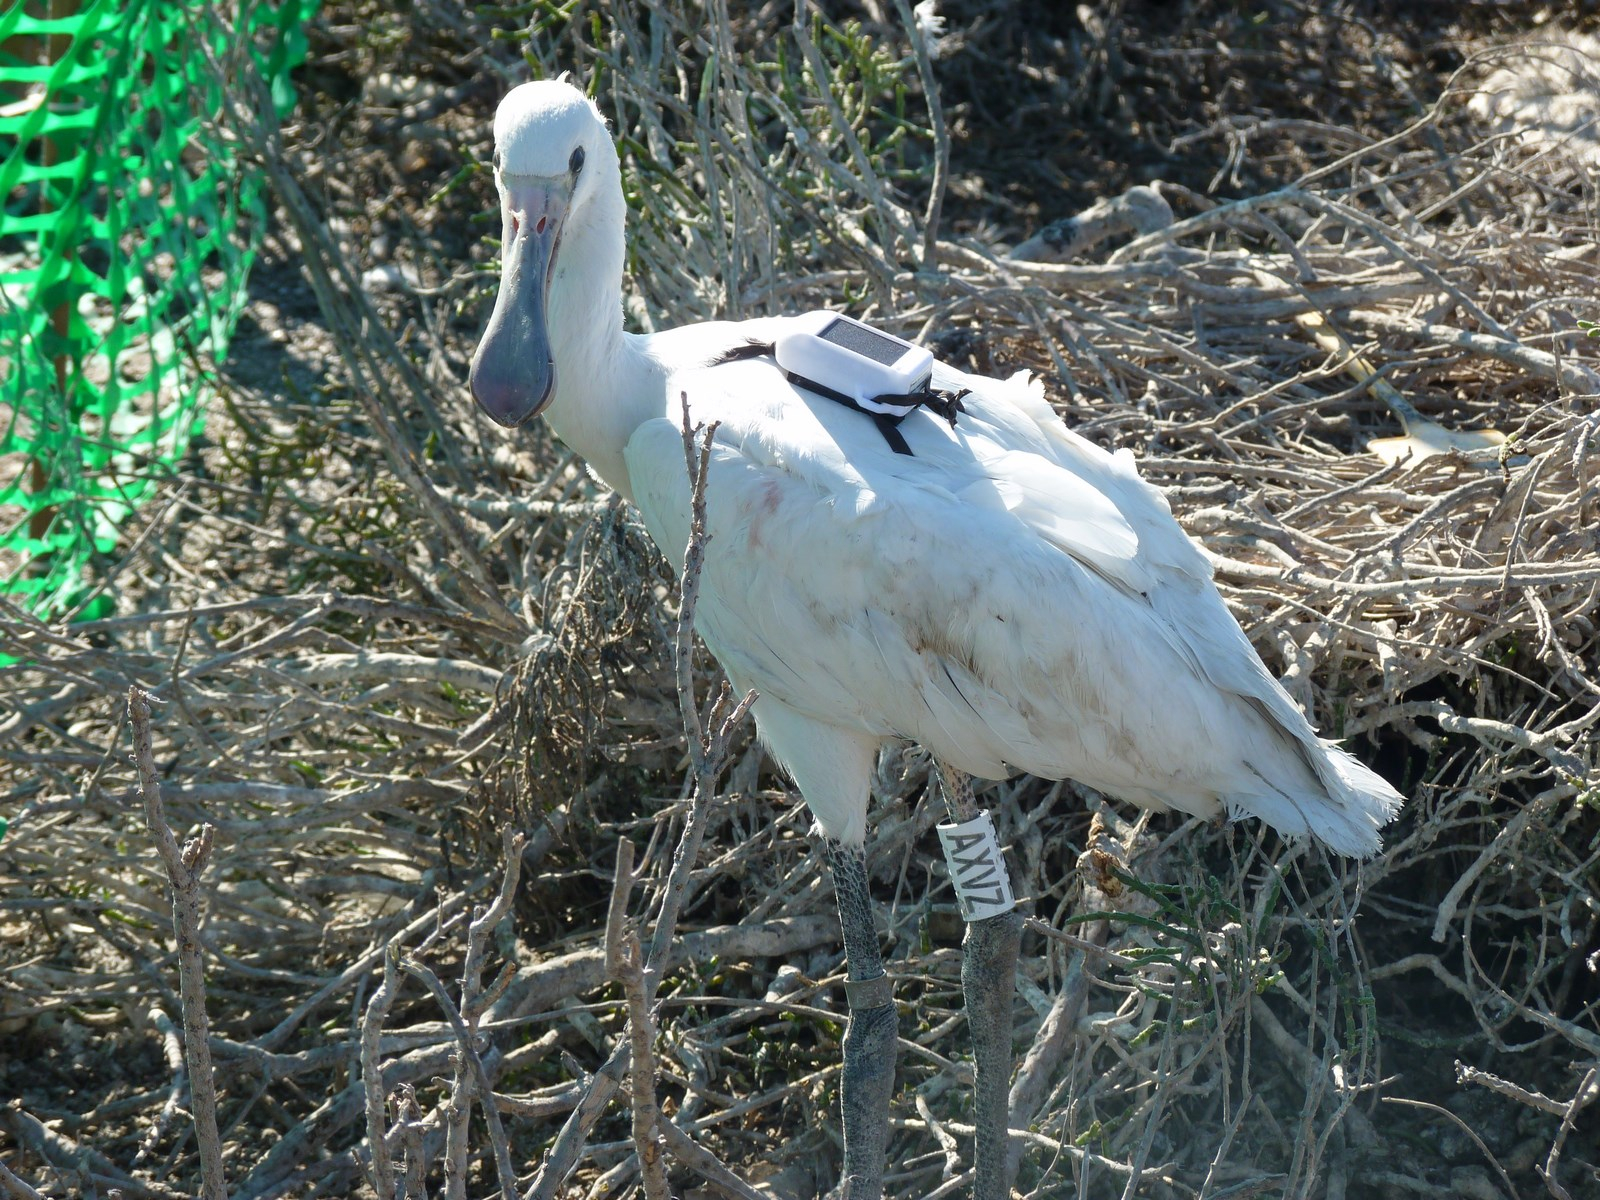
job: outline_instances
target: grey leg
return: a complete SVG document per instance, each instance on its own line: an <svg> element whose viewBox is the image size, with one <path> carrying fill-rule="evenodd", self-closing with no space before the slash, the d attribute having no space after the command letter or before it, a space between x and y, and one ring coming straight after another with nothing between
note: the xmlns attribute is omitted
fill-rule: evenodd
<svg viewBox="0 0 1600 1200"><path fill-rule="evenodd" d="M850 1015L843 1048L842 1115L845 1148L844 1174L838 1195L841 1200L881 1200L889 1128L888 1111L893 1089L897 1044L897 1024L890 981L884 970L871 905L864 847L826 838L825 852L834 880L847 957L847 993Z"/></svg>
<svg viewBox="0 0 1600 1200"><path fill-rule="evenodd" d="M1008 1200L1011 1182L1008 1157L1010 1081L1014 1063L1012 1044L1015 973L1023 922L1022 914L1014 908L1007 913L968 923L964 940L962 975L965 1005L974 1046L976 1150L974 1200ZM979 813L968 775L940 763L944 795L953 823L965 822Z"/></svg>

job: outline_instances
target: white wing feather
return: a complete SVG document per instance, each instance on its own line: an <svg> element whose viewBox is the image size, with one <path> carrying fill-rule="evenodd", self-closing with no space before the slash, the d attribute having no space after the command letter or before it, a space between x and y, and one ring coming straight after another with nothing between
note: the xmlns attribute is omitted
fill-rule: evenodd
<svg viewBox="0 0 1600 1200"><path fill-rule="evenodd" d="M1173 519L1163 495L1139 478L1130 454L1108 454L1067 429L1024 375L1002 383L939 370L936 385L972 388L954 428L924 409L900 425L914 455L895 455L869 419L795 388L760 360L673 374L666 394L686 392L696 421L719 421L707 490L709 545L696 624L734 682L809 720L860 735L910 738L964 771L992 779L1019 770L1076 780L1142 805L1197 813L1255 813L1288 835L1312 834L1343 853L1370 853L1401 798L1379 777L1321 739L1264 667L1214 589L1208 562ZM638 427L624 454L636 501L656 542L674 557L688 541L689 489L678 422L664 416Z"/></svg>

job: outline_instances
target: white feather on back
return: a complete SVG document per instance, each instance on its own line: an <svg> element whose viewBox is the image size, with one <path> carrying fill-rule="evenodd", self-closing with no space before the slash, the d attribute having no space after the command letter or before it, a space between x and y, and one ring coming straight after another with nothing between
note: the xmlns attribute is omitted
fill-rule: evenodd
<svg viewBox="0 0 1600 1200"><path fill-rule="evenodd" d="M696 421L720 421L707 492L709 544L697 623L737 686L759 690L769 714L779 704L805 720L860 736L908 738L974 776L996 778L1018 769L1050 777L1069 777L1137 803L1198 813L1254 812L1288 834L1311 834L1346 853L1369 853L1399 798L1382 780L1321 740L1266 670L1215 591L1208 563L1125 453L1111 455L1067 430L1024 376L1001 383L939 371L935 383L973 388L954 427L924 410L900 425L914 454L896 455L867 417L794 388L769 363L754 361L673 373L664 394L687 392ZM637 428L624 452L633 492L653 536L670 553L688 538L688 487L678 421L666 414ZM716 352L690 353L698 328L649 338L663 362L706 361Z"/></svg>

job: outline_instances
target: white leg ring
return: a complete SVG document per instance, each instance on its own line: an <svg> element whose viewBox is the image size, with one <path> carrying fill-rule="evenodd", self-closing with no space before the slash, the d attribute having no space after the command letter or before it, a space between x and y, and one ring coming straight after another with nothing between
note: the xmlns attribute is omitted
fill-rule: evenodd
<svg viewBox="0 0 1600 1200"><path fill-rule="evenodd" d="M989 813L981 811L977 816L958 824L942 824L937 827L963 916L968 923L1001 915L1013 910L1015 903L1004 858Z"/></svg>

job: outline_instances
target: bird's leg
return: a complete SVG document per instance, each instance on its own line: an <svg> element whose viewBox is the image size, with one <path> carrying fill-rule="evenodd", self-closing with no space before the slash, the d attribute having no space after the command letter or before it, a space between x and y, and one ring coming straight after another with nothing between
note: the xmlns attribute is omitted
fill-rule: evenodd
<svg viewBox="0 0 1600 1200"><path fill-rule="evenodd" d="M845 1149L839 1200L879 1200L882 1194L889 1125L888 1110L893 1088L897 1043L897 1026L891 983L883 966L871 904L864 847L826 838L825 852L833 876L847 956L847 980L845 987L850 1015L843 1048L842 1115Z"/></svg>
<svg viewBox="0 0 1600 1200"><path fill-rule="evenodd" d="M940 827L953 875L963 875L963 887L958 888L967 925L963 948L962 978L966 1010L974 1045L976 1154L974 1200L1008 1200L1010 1189L1008 1152L1010 1079L1013 1067L1012 1022L1016 966L1023 923L1022 914L1014 907L1003 857L990 832L986 850L975 834L963 840L959 831L985 815L977 808L969 776L941 762L941 780L951 821L958 829L957 836L947 836L948 827Z"/></svg>

